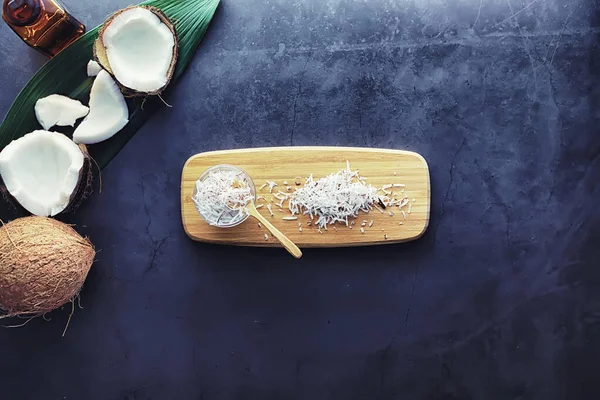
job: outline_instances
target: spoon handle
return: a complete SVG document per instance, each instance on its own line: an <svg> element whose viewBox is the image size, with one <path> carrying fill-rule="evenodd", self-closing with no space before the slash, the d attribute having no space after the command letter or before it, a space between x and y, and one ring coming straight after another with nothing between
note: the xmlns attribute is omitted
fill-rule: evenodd
<svg viewBox="0 0 600 400"><path fill-rule="evenodd" d="M252 203L247 206L248 213L259 221L266 229L270 231L273 235L283 246L288 252L298 259L302 257L302 253L300 249L288 238L274 226L263 216L260 214L253 203Z"/></svg>

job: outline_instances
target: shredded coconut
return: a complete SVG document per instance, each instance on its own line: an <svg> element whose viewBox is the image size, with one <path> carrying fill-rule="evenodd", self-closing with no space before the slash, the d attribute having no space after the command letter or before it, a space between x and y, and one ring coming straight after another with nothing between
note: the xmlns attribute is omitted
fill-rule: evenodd
<svg viewBox="0 0 600 400"><path fill-rule="evenodd" d="M348 225L350 217L357 217L360 211L369 212L380 199L377 188L367 184L357 171L352 171L347 160L347 168L315 181L311 174L302 188L298 188L289 198L289 210L293 215L301 213L309 215L311 219L316 219L315 224L320 228L324 228L329 224L340 222Z"/></svg>
<svg viewBox="0 0 600 400"><path fill-rule="evenodd" d="M275 186L279 186L278 185L276 182L272 181L267 181L268 189L269 187L269 191L271 194Z"/></svg>
<svg viewBox="0 0 600 400"><path fill-rule="evenodd" d="M202 180L196 181L196 191L192 198L195 204L197 210L204 219L212 226L225 226L234 225L244 220L248 215L246 207L249 202L253 200L253 195L251 186L242 172L235 170L227 170L221 169L212 171Z"/></svg>

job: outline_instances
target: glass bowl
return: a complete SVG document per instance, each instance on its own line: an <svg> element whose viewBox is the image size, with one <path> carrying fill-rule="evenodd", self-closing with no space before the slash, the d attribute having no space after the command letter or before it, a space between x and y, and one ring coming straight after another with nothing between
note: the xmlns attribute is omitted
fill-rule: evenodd
<svg viewBox="0 0 600 400"><path fill-rule="evenodd" d="M210 217L203 214L196 205L196 209L201 217L210 225L221 228L229 228L237 226L244 222L248 219L249 215L245 210L240 211L231 209L226 210L219 219L217 223L213 223ZM253 200L256 201L256 191L254 183L250 176L245 171L238 167L226 164L220 164L212 167L206 170L199 178L197 182L204 182L210 174L218 171L235 172L240 175L240 180L245 181L249 186ZM195 197L197 193L197 186L194 190L193 197Z"/></svg>

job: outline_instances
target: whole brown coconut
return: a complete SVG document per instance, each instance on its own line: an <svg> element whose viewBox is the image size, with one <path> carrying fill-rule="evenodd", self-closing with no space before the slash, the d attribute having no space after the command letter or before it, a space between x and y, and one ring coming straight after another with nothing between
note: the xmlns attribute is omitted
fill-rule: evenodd
<svg viewBox="0 0 600 400"><path fill-rule="evenodd" d="M90 241L84 238L68 225L49 218L35 216L17 219L0 228L0 307L6 314L2 318L17 316L34 316L49 312L71 301L79 292L86 278L95 257L95 251Z"/></svg>

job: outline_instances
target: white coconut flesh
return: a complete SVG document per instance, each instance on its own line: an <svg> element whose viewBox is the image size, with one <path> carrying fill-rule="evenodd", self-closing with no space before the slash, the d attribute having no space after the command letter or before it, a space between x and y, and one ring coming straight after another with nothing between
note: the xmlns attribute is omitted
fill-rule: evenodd
<svg viewBox="0 0 600 400"><path fill-rule="evenodd" d="M91 144L95 144L110 138L120 131L128 122L129 113L127 104L121 91L118 86L107 72L102 69L95 80L92 87L90 97L90 112L83 122L75 129L73 136L74 143Z"/></svg>
<svg viewBox="0 0 600 400"><path fill-rule="evenodd" d="M67 137L59 133L40 130L28 134L10 143L0 153L0 175L9 193L29 212L38 216L54 216L65 210L69 204L74 193L78 186L81 171L84 165L84 155L77 145Z"/></svg>
<svg viewBox="0 0 600 400"><path fill-rule="evenodd" d="M98 75L101 70L102 72L102 67L96 61L92 60L90 60L87 66L87 73L88 77L93 77Z"/></svg>
<svg viewBox="0 0 600 400"><path fill-rule="evenodd" d="M102 43L106 51L106 55L114 76L125 87L142 92L153 92L162 89L167 83L169 78L168 74L174 55L175 38L169 27L165 24L152 12L144 8L136 7L125 11L116 16L108 25L103 32Z"/></svg>
<svg viewBox="0 0 600 400"><path fill-rule="evenodd" d="M74 126L77 120L86 116L90 110L79 101L60 95L54 94L40 99L36 102L35 109L36 117L41 126L46 130L54 126Z"/></svg>

